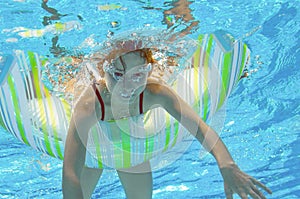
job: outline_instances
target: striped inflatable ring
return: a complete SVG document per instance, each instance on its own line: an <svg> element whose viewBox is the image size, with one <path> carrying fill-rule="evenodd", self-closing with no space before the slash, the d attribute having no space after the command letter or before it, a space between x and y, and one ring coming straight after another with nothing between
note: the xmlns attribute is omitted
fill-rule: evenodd
<svg viewBox="0 0 300 199"><path fill-rule="evenodd" d="M64 146L72 109L71 105L63 99L53 95L43 84L41 80L41 69L44 63L36 53L30 52L17 51L14 55L5 55L0 65L0 125L22 142L37 150L56 158L63 159ZM212 34L204 34L197 37L198 47L194 53L185 63L184 70L171 85L187 103L189 103L204 121L210 120L216 112L220 109L239 80L242 74L250 53L248 46L241 41L235 41L223 31L217 31ZM141 138L120 132L121 140L117 142L110 140L109 135L102 130L107 124L97 124L90 131L88 145L86 165L90 167L101 168L111 167L116 168L125 168L137 165L147 160L153 160L160 155L169 151L184 140L191 138L190 134L174 119L162 109L156 108L144 114L140 117L127 119L124 125L127 129L132 128L131 122L142 122L147 136ZM151 129L159 127L155 134L151 134Z"/></svg>

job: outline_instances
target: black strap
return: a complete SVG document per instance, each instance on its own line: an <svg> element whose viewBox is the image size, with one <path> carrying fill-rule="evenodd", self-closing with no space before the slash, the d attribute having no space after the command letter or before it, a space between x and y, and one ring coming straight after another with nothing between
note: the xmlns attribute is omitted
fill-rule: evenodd
<svg viewBox="0 0 300 199"><path fill-rule="evenodd" d="M93 89L96 95L101 106L101 119L103 122L104 118L105 108L103 99L102 98L99 91L96 86L94 82L93 87Z"/></svg>
<svg viewBox="0 0 300 199"><path fill-rule="evenodd" d="M140 114L143 114L143 98L144 92L142 92L139 97L139 106Z"/></svg>

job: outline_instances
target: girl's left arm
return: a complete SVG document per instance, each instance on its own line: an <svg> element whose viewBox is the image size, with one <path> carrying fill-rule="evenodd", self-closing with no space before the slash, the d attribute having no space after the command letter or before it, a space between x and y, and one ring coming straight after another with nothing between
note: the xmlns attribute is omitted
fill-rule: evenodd
<svg viewBox="0 0 300 199"><path fill-rule="evenodd" d="M201 119L198 115L174 90L167 86L159 86L159 93L157 93L158 101L163 108L178 121L202 144L204 148L214 156L220 168L230 165L234 164L234 161L231 156L225 145L220 138L216 132Z"/></svg>
<svg viewBox="0 0 300 199"><path fill-rule="evenodd" d="M156 99L155 101L161 105L164 109L184 126L190 133L194 135L197 140L203 145L205 149L213 155L216 160L224 180L224 185L226 197L230 199L233 193L238 193L241 198L247 198L247 195L250 195L254 198L265 198L265 196L258 190L257 186L261 187L269 193L272 191L252 177L241 171L235 163L227 148L221 139L215 131L203 121L193 109L173 90L167 86L158 85L155 90Z"/></svg>

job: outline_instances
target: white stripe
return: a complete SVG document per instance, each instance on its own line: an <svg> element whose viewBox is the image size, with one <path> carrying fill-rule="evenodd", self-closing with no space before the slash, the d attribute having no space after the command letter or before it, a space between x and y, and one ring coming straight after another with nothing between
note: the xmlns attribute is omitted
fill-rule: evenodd
<svg viewBox="0 0 300 199"><path fill-rule="evenodd" d="M243 46L242 42L235 42L234 45L234 50L236 45L238 47L236 53L234 53L234 58L232 59L236 62L235 63L237 66L234 72L234 81L233 79L234 83L235 83L239 77L237 76L239 76L240 68L243 67L242 64L243 47ZM235 57L236 55L236 59Z"/></svg>
<svg viewBox="0 0 300 199"><path fill-rule="evenodd" d="M7 98L6 99L7 104L6 102L8 112L7 113L9 118L11 122L11 128L15 133L15 134L20 141L22 141L22 137L21 136L18 128L16 119L15 114L13 103L13 101L11 97L12 96L9 90L8 84L4 84L2 87L4 92L4 94Z"/></svg>
<svg viewBox="0 0 300 199"><path fill-rule="evenodd" d="M29 94L29 91L31 95L27 95L30 96L34 97L34 94L32 81L30 73L31 69L31 68L28 67L24 52L22 51L17 51L16 54L18 61L18 65L20 69L21 67L23 71L24 69L24 75L25 73L27 77L29 81L28 80L29 84L29 88L28 86L27 89L26 89Z"/></svg>
<svg viewBox="0 0 300 199"><path fill-rule="evenodd" d="M204 77L204 62L206 54L206 48L208 40L208 34L204 35L202 44L201 49L201 53L199 57L200 60L199 65L199 72L198 70L199 78L199 87L198 85L199 92L198 90L199 96L199 107L200 105L199 114L202 118L204 114L203 99L204 89L207 82L206 81Z"/></svg>
<svg viewBox="0 0 300 199"><path fill-rule="evenodd" d="M232 63L232 68L231 73L229 86L228 93L228 97L232 90L235 82L235 76L236 70L240 68L239 55L241 55L241 53L240 53L242 49L238 48L240 47L240 42L236 42L233 49L232 61L231 65Z"/></svg>
<svg viewBox="0 0 300 199"><path fill-rule="evenodd" d="M144 162L144 155L143 155L145 151L145 139L138 139L138 140L135 153L136 153L136 162L140 163ZM145 116L143 113L143 117L142 117L140 122L141 122L144 128L143 131L143 135L148 135L146 134L150 132L146 132L146 130L145 126L150 123L148 122L151 121L150 125L151 124L153 124L152 121L152 110L149 116L148 114L149 118L145 120Z"/></svg>
<svg viewBox="0 0 300 199"><path fill-rule="evenodd" d="M50 123L51 117L50 119L51 113L49 113L49 107L48 102L45 96L44 97L43 86L41 79L41 75L40 70L41 72L41 66L40 64L39 57L35 52L34 55L38 70L38 80L39 86L41 90L41 94L43 103L42 102L44 109L46 118L45 122L46 124L47 132L43 132L47 134L50 144L50 150L54 153L55 157L58 157L58 154L54 145L54 142L51 140L54 136L53 129Z"/></svg>
<svg viewBox="0 0 300 199"><path fill-rule="evenodd" d="M165 122L166 124L165 117L165 110L161 108L156 108L156 117L154 118L158 123L156 127L155 128L155 143L153 153L156 153L156 151L162 151L164 149L166 136L165 129L166 131ZM158 119L159 118L161 119Z"/></svg>
<svg viewBox="0 0 300 199"><path fill-rule="evenodd" d="M18 64L20 68L22 68L28 79L29 84L27 88L26 89L28 93L30 92L30 94L27 95L34 98L34 96L33 85L30 73L31 69L32 68L29 68L26 60L25 55L23 51L16 51L16 55L18 60ZM34 132L37 134L32 136L34 137L35 136L38 138L36 139L35 140L36 148L38 148L41 152L46 153L46 151L43 143L41 138L42 136L40 130L41 126L40 123L39 114L33 114L31 115L32 123L31 121L32 127L32 132ZM33 113L36 112L40 112L39 108L38 108L37 104L32 101L29 105L29 109L33 111Z"/></svg>
<svg viewBox="0 0 300 199"><path fill-rule="evenodd" d="M31 80L30 71L29 69L24 67L26 65L22 64L22 58L20 58L20 51L18 51L18 54L16 54L19 64L18 65L20 69L21 75L23 78L25 86L25 88L24 88L26 93L28 97L32 96L33 97L30 92L30 88L32 88L32 86L30 87Z"/></svg>
<svg viewBox="0 0 300 199"><path fill-rule="evenodd" d="M221 83L221 77L220 68L222 68L222 60L220 60L220 56L221 58L223 53L221 50L218 45L214 45L214 53L212 58L211 56L212 62L211 60L212 66L209 68L212 69L208 72L210 72L209 77L210 84L209 91L211 99L210 102L210 113L208 117L211 118L212 116L216 111L218 103L220 97L220 93L223 86Z"/></svg>
<svg viewBox="0 0 300 199"><path fill-rule="evenodd" d="M130 154L131 162L133 162L133 163L137 161L137 157L135 151L136 153L137 148L137 144L138 144L136 139L135 139L138 134L138 133L135 129L135 125L140 125L135 123L139 122L138 121L137 118L128 118L129 125L130 141L130 148L131 152Z"/></svg>
<svg viewBox="0 0 300 199"><path fill-rule="evenodd" d="M13 76L14 80L15 88L17 95L17 100L19 104L20 113L22 120L22 124L25 134L26 137L30 145L35 149L36 149L36 146L33 138L32 129L29 112L28 101L26 98L24 81L23 80L20 73L20 69L18 67L14 67L11 71L11 75Z"/></svg>
<svg viewBox="0 0 300 199"><path fill-rule="evenodd" d="M219 87L218 100L217 104L219 104L221 97L222 92L224 92L224 95L226 95L226 91L225 86L223 83L222 76L222 70L224 66L224 53L220 47L220 52L219 56L217 60L218 60L218 73L220 82Z"/></svg>
<svg viewBox="0 0 300 199"><path fill-rule="evenodd" d="M115 167L114 160L115 159L110 157L114 157L113 146L113 145L111 142L111 136L107 136L110 135L111 135L111 130L108 122L103 121L98 123L101 124L101 130L97 133L99 133L101 154L103 155L102 160L104 165L106 165L110 167Z"/></svg>
<svg viewBox="0 0 300 199"><path fill-rule="evenodd" d="M27 94L28 97L34 97L33 93L31 92L30 94L30 88L32 88L32 81L30 73L30 71L27 66L26 61L24 57L24 52L22 51L17 51L16 54L18 61L19 70L21 74L23 82L24 94L25 92L27 93L22 95L24 96L25 98ZM36 125L33 125L32 114L28 115L27 114L26 118L31 119L28 126L25 124L27 130L30 129L30 132L28 132L29 138L30 141L33 148L40 149L41 147L36 146L36 138L34 138L34 133L32 133L34 130L34 126ZM36 110L36 108L29 107L31 106L31 105L28 100L29 99L23 99L27 102L26 107L28 108L24 113L28 114L29 110Z"/></svg>
<svg viewBox="0 0 300 199"><path fill-rule="evenodd" d="M60 99L53 95L52 98L53 101L54 99L54 105L57 116L55 119L56 119L56 124L58 124L58 135L62 140L64 144L65 142L68 129L69 123L67 119L67 113L62 103L63 103Z"/></svg>
<svg viewBox="0 0 300 199"><path fill-rule="evenodd" d="M17 137L17 135L15 131L14 132L13 127L11 121L9 112L7 108L8 108L7 103L7 101L11 101L11 99L7 99L4 89L4 85L5 85L7 84L3 84L1 88L0 97L1 97L0 99L2 102L1 101L2 106L2 110L1 114L4 114L2 115L3 121L5 124L8 130L16 137Z"/></svg>

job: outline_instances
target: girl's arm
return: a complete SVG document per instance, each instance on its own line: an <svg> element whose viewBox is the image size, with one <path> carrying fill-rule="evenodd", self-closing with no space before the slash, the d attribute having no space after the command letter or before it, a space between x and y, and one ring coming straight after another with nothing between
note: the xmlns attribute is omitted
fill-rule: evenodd
<svg viewBox="0 0 300 199"><path fill-rule="evenodd" d="M214 156L220 168L230 165L235 164L231 156L226 147L216 132L201 119L198 115L175 91L169 87L164 85L155 86L157 99L156 101L171 115L183 125L205 148L209 152Z"/></svg>
<svg viewBox="0 0 300 199"><path fill-rule="evenodd" d="M197 114L185 101L180 98L177 93L167 86L161 85L153 85L155 86L150 86L153 94L156 98L155 102L159 104L186 128L190 133L194 135L199 142L204 146L206 150L214 156L216 160L224 180L225 193L227 198L231 199L234 192L239 194L241 198L247 198L247 195L250 195L254 198L265 198L263 194L258 190L257 186L261 187L269 193L272 193L267 187L250 176L241 171L235 163L229 152L227 148L220 138L217 133L202 120Z"/></svg>
<svg viewBox="0 0 300 199"><path fill-rule="evenodd" d="M68 199L83 198L83 191L80 184L80 178L81 174L85 161L87 139L88 137L88 132L92 125L94 125L97 121L97 117L95 111L95 99L94 94L91 88L88 88L80 98L75 106L70 122L64 151L63 174L63 180L62 184L63 192L64 199Z"/></svg>

